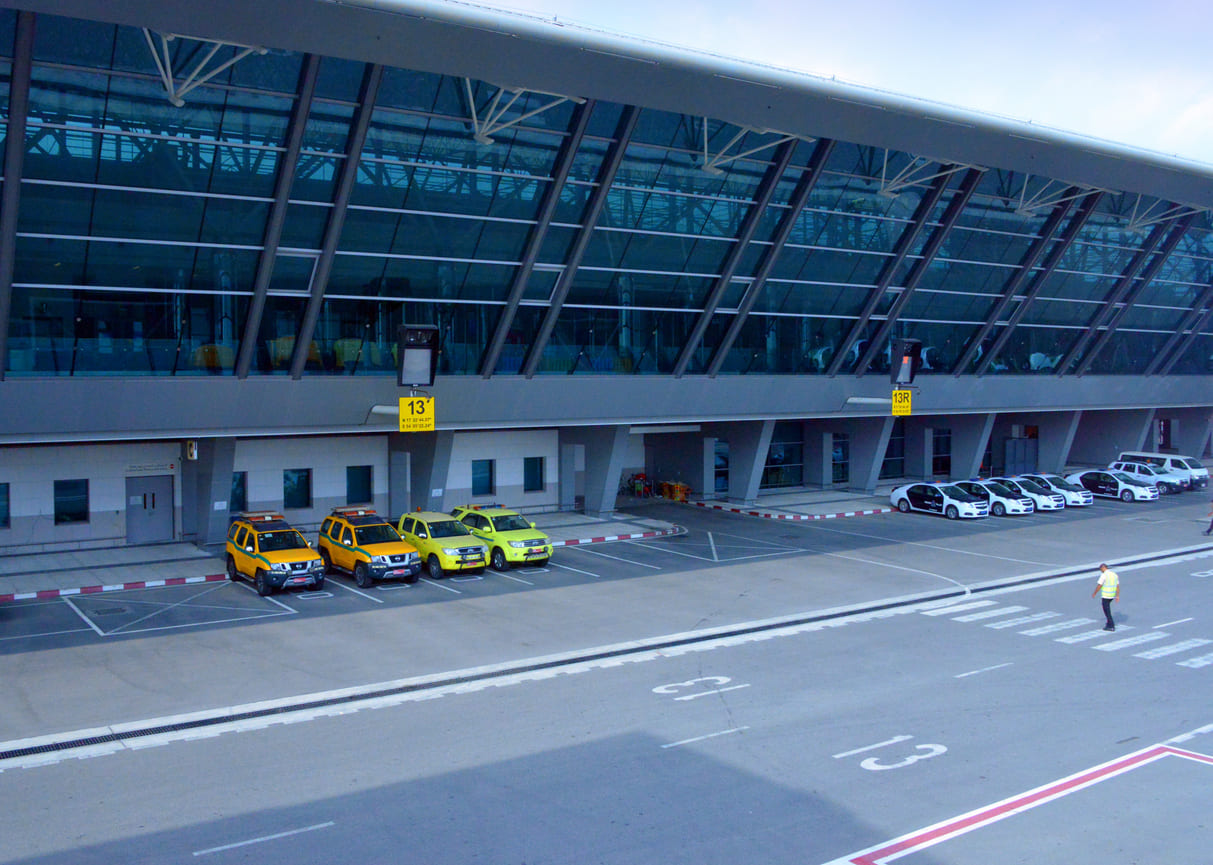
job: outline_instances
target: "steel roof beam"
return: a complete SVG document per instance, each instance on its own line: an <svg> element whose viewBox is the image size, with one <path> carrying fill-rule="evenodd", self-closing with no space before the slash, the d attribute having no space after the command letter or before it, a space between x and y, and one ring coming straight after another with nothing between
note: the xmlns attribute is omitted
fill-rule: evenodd
<svg viewBox="0 0 1213 865"><path fill-rule="evenodd" d="M851 347L859 338L883 297L897 271L917 237L923 229L952 176L952 172L939 172L927 191L920 200L911 218L911 223L907 226L898 240L890 257L885 263L868 298L857 320L839 346L826 372L831 377L837 375Z"/></svg>
<svg viewBox="0 0 1213 865"><path fill-rule="evenodd" d="M834 141L830 139L819 139L816 147L794 190L787 209L772 238L771 244L764 252L756 268L754 276L744 295L734 318L708 366L707 374L712 377L718 374L728 352L736 340L748 316L765 286L767 280L814 188L834 147Z"/></svg>
<svg viewBox="0 0 1213 865"><path fill-rule="evenodd" d="M1056 367L1055 375L1063 375L1077 361L1085 355L1086 349L1098 329L1102 327L1111 314L1116 304L1120 302L1147 262L1154 254L1166 234L1166 227L1160 224L1155 226L1143 244L1134 255L1126 269L1113 287L1104 303L1077 340Z"/></svg>
<svg viewBox="0 0 1213 865"><path fill-rule="evenodd" d="M143 32L150 53L159 73L170 103L181 108L185 103L184 96L192 90L206 83L241 60L253 54L267 54L269 49L259 46L251 46L227 41L204 39L169 33L155 33L144 26ZM186 74L182 85L178 88L169 43L181 39L189 39L212 46ZM218 52L226 46L238 49L235 56L208 69ZM155 37L160 40L157 46Z"/></svg>
<svg viewBox="0 0 1213 865"><path fill-rule="evenodd" d="M338 180L331 209L322 242L322 249L313 272L311 292L297 337L290 368L290 377L297 380L302 376L309 354L311 343L320 314L349 203L360 165L360 161L384 68L377 64L370 64L366 69L360 90L358 107L352 120L345 158Z"/></svg>
<svg viewBox="0 0 1213 865"><path fill-rule="evenodd" d="M756 192L752 203L743 219L739 232L727 256L719 274L705 301L704 307L684 345L672 371L673 377L678 378L683 376L707 330L711 320L736 272L739 263L748 245L751 241L781 179L790 164L796 145L794 140L785 140L777 149L774 160L770 163Z"/></svg>
<svg viewBox="0 0 1213 865"><path fill-rule="evenodd" d="M528 379L534 376L545 348L549 340L608 197L616 174L621 164L641 109L634 106L625 106L618 122L612 143L605 154L596 179L596 185L587 204L582 226L571 247L560 275L553 290L548 309L524 361L521 373Z"/></svg>
<svg viewBox="0 0 1213 865"><path fill-rule="evenodd" d="M569 129L556 155L552 176L545 190L520 263L514 274L503 311L481 361L480 374L483 378L490 378L493 374L545 238L577 154L582 144L594 102L581 102L573 112Z"/></svg>
<svg viewBox="0 0 1213 865"><path fill-rule="evenodd" d="M21 181L23 176L33 49L36 22L34 12L18 12L9 87L8 116L6 133L3 188L0 192L0 381L4 381L8 360L8 338L11 310L15 252Z"/></svg>
<svg viewBox="0 0 1213 865"><path fill-rule="evenodd" d="M1209 284L1198 296L1193 306L1185 315L1179 326L1156 354L1142 374L1147 376L1155 374L1167 375L1172 367L1187 351L1204 326L1213 310L1213 284Z"/></svg>
<svg viewBox="0 0 1213 865"><path fill-rule="evenodd" d="M320 60L317 55L309 54L304 58L297 89L296 97L288 123L286 147L280 158L271 206L268 216L248 310L234 370L235 377L246 378L251 370L267 297L285 221L289 198L314 95Z"/></svg>
<svg viewBox="0 0 1213 865"><path fill-rule="evenodd" d="M939 224L933 231L922 251L921 255L915 262L905 280L900 293L891 306L883 322L856 364L855 376L863 376L885 342L924 274L959 218L981 179L984 169L970 168L963 179L959 188L952 196Z"/></svg>
<svg viewBox="0 0 1213 865"><path fill-rule="evenodd" d="M1087 194L1078 210L1070 220L1058 243L1053 246L1020 303L997 338L980 360L974 374L979 376L984 374L1009 339L1013 331L1021 321L1040 293L1049 278L1057 268L1065 254L1077 239L1081 231L1104 196L1104 191L1097 191Z"/></svg>
<svg viewBox="0 0 1213 865"><path fill-rule="evenodd" d="M1108 318L1104 331L1097 339L1080 363L1074 374L1078 376L1084 375L1094 360L1107 344L1122 320L1148 285L1152 282L1167 260L1171 256L1190 227L1197 213L1191 212L1177 219L1158 252L1138 279L1130 283L1124 296L1113 308L1108 308L1104 318Z"/></svg>
<svg viewBox="0 0 1213 865"><path fill-rule="evenodd" d="M1038 264L1046 249L1053 240L1066 214L1070 211L1074 198L1068 195L1058 200L1046 221L1022 259L1019 267L1004 285L1001 296L992 309L986 320L978 331L970 340L951 370L952 375L959 375L972 360L978 349L1007 310L1034 267Z"/></svg>

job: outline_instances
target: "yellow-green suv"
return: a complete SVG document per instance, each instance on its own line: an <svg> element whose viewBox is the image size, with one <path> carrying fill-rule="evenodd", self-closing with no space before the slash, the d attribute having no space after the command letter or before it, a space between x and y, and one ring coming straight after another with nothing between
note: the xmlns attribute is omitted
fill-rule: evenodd
<svg viewBox="0 0 1213 865"><path fill-rule="evenodd" d="M422 562L416 549L401 538L395 527L372 509L364 507L341 507L334 509L322 522L318 538L319 552L327 569L353 574L359 588L371 587L376 579L402 577L406 583L414 583L418 580Z"/></svg>
<svg viewBox="0 0 1213 865"><path fill-rule="evenodd" d="M288 524L282 515L275 512L243 512L232 521L226 540L226 568L229 579L234 583L243 576L252 580L258 594L264 597L276 590L288 587L302 586L318 590L323 587L326 569L324 563L300 532Z"/></svg>
<svg viewBox="0 0 1213 865"><path fill-rule="evenodd" d="M473 535L489 544L491 565L495 570L504 571L512 564L523 563L537 565L545 565L552 554L552 546L549 538L516 512L496 505L486 506L468 505L452 509L451 515L468 527Z"/></svg>
<svg viewBox="0 0 1213 865"><path fill-rule="evenodd" d="M487 563L488 549L465 525L450 515L436 512L405 513L399 520L398 529L404 539L417 548L432 579L439 579L448 573L465 572L482 572Z"/></svg>

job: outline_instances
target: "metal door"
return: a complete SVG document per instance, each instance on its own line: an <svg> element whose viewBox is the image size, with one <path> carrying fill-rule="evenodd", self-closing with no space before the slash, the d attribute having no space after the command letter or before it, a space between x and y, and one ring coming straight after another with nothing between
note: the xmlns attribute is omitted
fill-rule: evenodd
<svg viewBox="0 0 1213 865"><path fill-rule="evenodd" d="M174 538L173 475L132 477L126 478L126 519L128 544L141 544L170 541Z"/></svg>

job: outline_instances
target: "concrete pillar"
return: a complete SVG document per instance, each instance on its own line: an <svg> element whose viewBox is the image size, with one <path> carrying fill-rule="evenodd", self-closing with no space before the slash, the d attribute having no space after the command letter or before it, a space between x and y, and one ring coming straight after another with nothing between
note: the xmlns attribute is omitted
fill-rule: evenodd
<svg viewBox="0 0 1213 865"><path fill-rule="evenodd" d="M729 448L729 473L728 502L755 505L774 429L775 420L764 421L736 422L712 424L710 430L714 436L711 449L706 455L710 460L708 470L714 482L714 465L715 443L717 439L728 441Z"/></svg>
<svg viewBox="0 0 1213 865"><path fill-rule="evenodd" d="M951 431L951 445L952 451L950 480L962 480L981 475L981 466L996 416L993 412L985 414L954 415L947 418Z"/></svg>
<svg viewBox="0 0 1213 865"><path fill-rule="evenodd" d="M1053 412L1037 416L1036 421L1039 439L1038 452L1038 466L1040 471L1050 473L1062 473L1066 467L1075 436L1083 414L1082 410L1068 412Z"/></svg>
<svg viewBox="0 0 1213 865"><path fill-rule="evenodd" d="M233 476L236 438L200 438L197 443L197 459L182 461L182 525L184 538L201 545L212 545L224 543L230 522L230 499Z"/></svg>
<svg viewBox="0 0 1213 865"><path fill-rule="evenodd" d="M905 443L904 473L906 478L930 480L933 476L933 438L934 424L928 425L928 419L907 419L905 426Z"/></svg>
<svg viewBox="0 0 1213 865"><path fill-rule="evenodd" d="M592 516L607 516L615 511L619 487L627 453L629 425L612 425L562 428L560 432L560 448L571 445L583 445L585 449L585 514Z"/></svg>
<svg viewBox="0 0 1213 865"><path fill-rule="evenodd" d="M843 431L849 435L850 461L849 490L874 494L895 419L890 415L885 417L851 418L842 422Z"/></svg>
<svg viewBox="0 0 1213 865"><path fill-rule="evenodd" d="M418 509L424 510L445 511L449 509L445 500L446 486L450 465L454 434L450 429L423 433L393 433L388 436L389 456L389 507L393 516Z"/></svg>
<svg viewBox="0 0 1213 865"><path fill-rule="evenodd" d="M1195 408L1159 409L1156 414L1160 418L1164 417L1172 421L1172 442L1179 454L1199 459L1203 456L1213 433L1213 412L1207 407ZM1158 450L1152 444L1147 450Z"/></svg>
<svg viewBox="0 0 1213 865"><path fill-rule="evenodd" d="M832 483L832 456L833 434L826 429L814 423L806 424L804 442L804 481L806 485L828 489Z"/></svg>
<svg viewBox="0 0 1213 865"><path fill-rule="evenodd" d="M1077 465L1104 466L1116 459L1120 452L1140 450L1154 450L1146 447L1147 442L1154 441L1150 436L1156 411L1152 409L1121 409L1117 410L1088 410L1083 412L1070 453L1070 462Z"/></svg>

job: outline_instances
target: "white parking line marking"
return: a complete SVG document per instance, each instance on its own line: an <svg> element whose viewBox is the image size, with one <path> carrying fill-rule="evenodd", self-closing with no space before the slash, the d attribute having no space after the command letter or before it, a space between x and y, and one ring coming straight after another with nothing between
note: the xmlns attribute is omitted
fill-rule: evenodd
<svg viewBox="0 0 1213 865"><path fill-rule="evenodd" d="M100 628L86 615L80 610L70 598L63 598L64 603L72 610L93 630L100 636L105 636L105 632Z"/></svg>
<svg viewBox="0 0 1213 865"><path fill-rule="evenodd" d="M493 572L499 577L521 583L527 585L534 587L535 583L513 576L509 574Z"/></svg>
<svg viewBox="0 0 1213 865"><path fill-rule="evenodd" d="M582 552L625 563L631 565L636 565L645 567L656 570L661 570L662 567L643 562L638 562L621 557L613 556L595 550L585 549L581 549ZM693 556L691 558L699 558Z"/></svg>
<svg viewBox="0 0 1213 865"><path fill-rule="evenodd" d="M707 535L709 543L711 550L713 560L719 562L719 557L716 548L712 533L708 531Z"/></svg>
<svg viewBox="0 0 1213 865"><path fill-rule="evenodd" d="M326 585L333 585L338 586L352 593L363 597L376 603L383 604L384 600L375 597L352 587L345 585L342 581L326 580Z"/></svg>
<svg viewBox="0 0 1213 865"><path fill-rule="evenodd" d="M274 840L334 826L334 821L327 822L246 840L193 852L194 857L201 856Z"/></svg>
<svg viewBox="0 0 1213 865"><path fill-rule="evenodd" d="M1186 623L1195 620L1191 617L1186 618L1154 626L1156 628L1162 628L1177 624Z"/></svg>
<svg viewBox="0 0 1213 865"><path fill-rule="evenodd" d="M1164 633L1156 632L1154 633L1145 633L1132 637L1098 645L1091 647L1097 650L1104 651L1115 651L1120 649L1161 639L1166 639L1171 635Z"/></svg>
<svg viewBox="0 0 1213 865"><path fill-rule="evenodd" d="M265 601L276 604L291 613L299 612L272 596L259 596ZM238 585L255 595L257 595L256 589L252 586L241 581Z"/></svg>
<svg viewBox="0 0 1213 865"><path fill-rule="evenodd" d="M1152 659L1178 653L1207 644L1213 641L1206 639L1194 638L1167 646L1160 647L1135 654L1136 657Z"/></svg>
<svg viewBox="0 0 1213 865"><path fill-rule="evenodd" d="M591 572L586 571L563 564L549 562L549 567L553 567L571 571L598 579L602 576L601 575Z"/></svg>
<svg viewBox="0 0 1213 865"><path fill-rule="evenodd" d="M421 581L456 594L461 594L463 592L427 578L421 578Z"/></svg>
<svg viewBox="0 0 1213 865"><path fill-rule="evenodd" d="M973 609L985 608L993 605L997 602L989 600L982 600L968 603L956 604L946 607L920 611L923 615L936 616L947 615Z"/></svg>
<svg viewBox="0 0 1213 865"><path fill-rule="evenodd" d="M877 749L911 739L912 735L899 735L890 739L878 743L833 755L833 759L840 759L856 755L868 751Z"/></svg>
<svg viewBox="0 0 1213 865"><path fill-rule="evenodd" d="M1177 662L1181 666L1192 668L1197 668L1213 664L1213 654L1210 654Z"/></svg>
<svg viewBox="0 0 1213 865"><path fill-rule="evenodd" d="M1013 605L991 610L954 617L952 621L965 622L972 622L1025 611L1030 608L1023 606L1019 606Z"/></svg>
<svg viewBox="0 0 1213 865"><path fill-rule="evenodd" d="M995 665L955 675L954 678L962 678L986 672L995 670L1013 665L1012 661L1011 662Z"/></svg>
<svg viewBox="0 0 1213 865"><path fill-rule="evenodd" d="M90 628L80 628L50 632L40 632L0 637L0 641L5 641L22 639L40 637L44 637L84 632L96 629Z"/></svg>
<svg viewBox="0 0 1213 865"><path fill-rule="evenodd" d="M722 736L740 732L750 729L749 726L742 726L722 731L662 745L661 748L666 749L694 743Z"/></svg>

